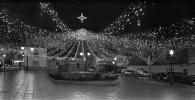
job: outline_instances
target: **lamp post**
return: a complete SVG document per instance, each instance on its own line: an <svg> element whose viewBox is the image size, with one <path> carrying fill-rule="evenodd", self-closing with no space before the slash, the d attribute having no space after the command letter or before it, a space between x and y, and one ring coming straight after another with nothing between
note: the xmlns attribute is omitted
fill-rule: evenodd
<svg viewBox="0 0 195 100"><path fill-rule="evenodd" d="M24 47L21 47L21 50L24 50Z"/></svg>
<svg viewBox="0 0 195 100"><path fill-rule="evenodd" d="M111 63L114 64L114 73L116 73L116 62L114 61Z"/></svg>
<svg viewBox="0 0 195 100"><path fill-rule="evenodd" d="M88 51L87 56L90 56L92 54L89 52Z"/></svg>
<svg viewBox="0 0 195 100"><path fill-rule="evenodd" d="M87 70L90 69L89 64L93 64L91 62L91 60L88 60L87 66ZM89 52L88 51L87 56L90 57L91 53Z"/></svg>
<svg viewBox="0 0 195 100"><path fill-rule="evenodd" d="M29 53L27 49L27 71L29 66L28 65L28 53ZM33 50L34 52L34 48L30 48L31 53Z"/></svg>
<svg viewBox="0 0 195 100"><path fill-rule="evenodd" d="M117 73L118 72L116 64L117 58L118 57L114 57L113 65L114 63L115 65L115 73Z"/></svg>
<svg viewBox="0 0 195 100"><path fill-rule="evenodd" d="M173 54L174 56L174 50L170 50L169 53L171 61L171 72L173 72L172 59Z"/></svg>
<svg viewBox="0 0 195 100"><path fill-rule="evenodd" d="M100 59L97 57L96 58L96 70L97 74L99 69L98 68L98 67Z"/></svg>
<svg viewBox="0 0 195 100"><path fill-rule="evenodd" d="M5 73L5 59L6 55L4 53L3 57L3 61L4 71Z"/></svg>
<svg viewBox="0 0 195 100"><path fill-rule="evenodd" d="M85 67L85 58L84 58L84 53L82 52L79 53L81 57L82 56L83 57L83 62L82 63L80 62L80 64L79 63L77 63L77 67L78 69L81 69L79 68L81 63L81 68L82 68L82 71L84 67L85 67L86 70L86 67ZM79 67L78 67L79 66Z"/></svg>
<svg viewBox="0 0 195 100"><path fill-rule="evenodd" d="M83 56L85 54L82 52L80 52L80 56Z"/></svg>
<svg viewBox="0 0 195 100"><path fill-rule="evenodd" d="M24 49L26 48L22 47L21 48L21 49L24 54Z"/></svg>
<svg viewBox="0 0 195 100"><path fill-rule="evenodd" d="M150 48L149 53L150 53L149 56L149 62L150 60L149 65L149 73L152 74L151 67L151 62L153 58L152 57L152 45L150 45L149 48Z"/></svg>
<svg viewBox="0 0 195 100"><path fill-rule="evenodd" d="M172 85L173 85L174 80L172 76L173 69L172 62L172 57L174 54L174 50L170 50L169 53L171 61L171 71L169 72L171 72L170 76L171 74L169 82L171 86Z"/></svg>

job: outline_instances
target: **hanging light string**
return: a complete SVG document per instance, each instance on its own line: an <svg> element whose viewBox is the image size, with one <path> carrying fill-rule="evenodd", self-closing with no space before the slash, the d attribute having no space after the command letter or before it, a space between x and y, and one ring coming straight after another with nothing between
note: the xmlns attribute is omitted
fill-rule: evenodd
<svg viewBox="0 0 195 100"><path fill-rule="evenodd" d="M118 16L120 17L118 17L109 25L101 31L99 32L100 34L111 35L114 33L115 33L115 34L120 32L120 31L125 29L125 25L130 24L130 25L132 24L136 24L136 26L140 26L141 24L140 20L141 18L144 14L143 9L144 11L145 6L145 2L140 2L135 4L133 3L129 4L129 6L125 9L123 13Z"/></svg>
<svg viewBox="0 0 195 100"><path fill-rule="evenodd" d="M73 31L69 28L68 27L58 16L58 13L53 9L50 3L40 3L40 7L42 12L47 13L51 18L54 23L55 21L55 25L56 24L58 29L60 29L62 33L67 34L65 33L70 33Z"/></svg>

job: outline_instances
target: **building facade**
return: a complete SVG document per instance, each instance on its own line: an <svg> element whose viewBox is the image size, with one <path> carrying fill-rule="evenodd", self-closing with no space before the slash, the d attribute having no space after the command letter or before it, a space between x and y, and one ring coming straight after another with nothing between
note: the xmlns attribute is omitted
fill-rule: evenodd
<svg viewBox="0 0 195 100"><path fill-rule="evenodd" d="M25 48L24 51L24 63L25 69L47 69L47 50L44 48Z"/></svg>

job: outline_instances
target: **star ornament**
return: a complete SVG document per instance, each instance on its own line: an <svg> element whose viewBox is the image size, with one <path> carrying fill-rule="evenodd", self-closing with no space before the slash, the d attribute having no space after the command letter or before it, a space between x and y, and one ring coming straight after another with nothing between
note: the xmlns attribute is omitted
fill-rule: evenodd
<svg viewBox="0 0 195 100"><path fill-rule="evenodd" d="M82 24L84 20L88 18L82 15L84 14L82 12L81 15L78 17L77 18L81 20L81 22Z"/></svg>

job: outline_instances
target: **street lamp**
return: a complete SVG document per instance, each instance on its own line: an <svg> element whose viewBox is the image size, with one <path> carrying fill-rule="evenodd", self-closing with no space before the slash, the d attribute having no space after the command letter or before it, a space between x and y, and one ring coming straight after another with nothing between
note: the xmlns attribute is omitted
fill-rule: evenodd
<svg viewBox="0 0 195 100"><path fill-rule="evenodd" d="M28 53L29 53L27 49L27 71L28 69ZM34 51L34 48L30 48L31 52Z"/></svg>
<svg viewBox="0 0 195 100"><path fill-rule="evenodd" d="M115 73L118 71L116 65L117 57L114 57L113 65L114 63L115 65Z"/></svg>
<svg viewBox="0 0 195 100"><path fill-rule="evenodd" d="M21 51L22 49L21 53L23 57L24 57L24 49L26 48L22 47L21 46ZM24 59L24 58L23 58L23 59Z"/></svg>
<svg viewBox="0 0 195 100"><path fill-rule="evenodd" d="M174 56L174 50L170 50L169 53L171 60L171 72L173 72L172 59L173 54Z"/></svg>
<svg viewBox="0 0 195 100"><path fill-rule="evenodd" d="M24 50L24 47L21 47L21 50Z"/></svg>
<svg viewBox="0 0 195 100"><path fill-rule="evenodd" d="M91 55L89 51L87 54L89 57Z"/></svg>
<svg viewBox="0 0 195 100"><path fill-rule="evenodd" d="M174 80L172 76L173 69L172 62L172 57L174 54L174 50L170 50L169 53L171 61L171 71L169 72L171 72L170 76L170 80L169 81L170 85L173 85Z"/></svg>
<svg viewBox="0 0 195 100"><path fill-rule="evenodd" d="M4 57L6 57L5 53L3 56Z"/></svg>
<svg viewBox="0 0 195 100"><path fill-rule="evenodd" d="M169 53L171 56L174 54L174 50L170 50Z"/></svg>
<svg viewBox="0 0 195 100"><path fill-rule="evenodd" d="M34 51L34 48L29 49L32 51Z"/></svg>
<svg viewBox="0 0 195 100"><path fill-rule="evenodd" d="M98 68L98 67L100 59L101 58L96 57L96 70L97 74L99 69Z"/></svg>
<svg viewBox="0 0 195 100"><path fill-rule="evenodd" d="M80 56L83 56L85 54L82 52L80 52Z"/></svg>
<svg viewBox="0 0 195 100"><path fill-rule="evenodd" d="M115 64L115 61L113 61L112 64Z"/></svg>
<svg viewBox="0 0 195 100"><path fill-rule="evenodd" d="M5 73L5 59L6 55L4 53L3 57L3 61L4 71Z"/></svg>

